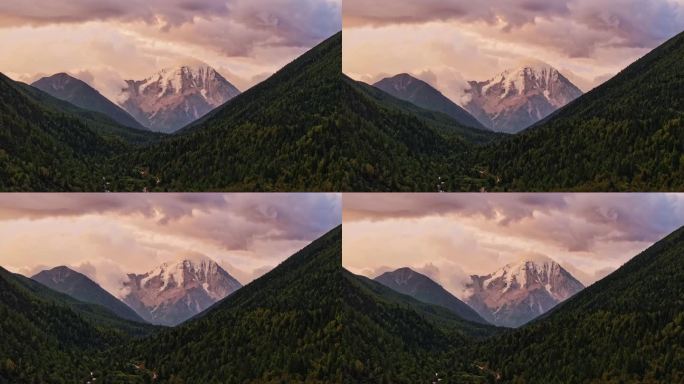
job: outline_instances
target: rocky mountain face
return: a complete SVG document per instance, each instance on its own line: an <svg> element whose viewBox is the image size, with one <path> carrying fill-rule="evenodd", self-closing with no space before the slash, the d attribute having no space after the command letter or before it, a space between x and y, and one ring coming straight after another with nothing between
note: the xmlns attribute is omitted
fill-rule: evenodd
<svg viewBox="0 0 684 384"><path fill-rule="evenodd" d="M483 324L488 324L479 314L466 304L451 294L438 284L426 276L414 271L409 268L401 268L394 271L385 273L375 278L375 281L395 291L412 297L419 301L444 307L466 320Z"/></svg>
<svg viewBox="0 0 684 384"><path fill-rule="evenodd" d="M556 69L546 64L540 63L532 63L516 69L507 70L491 79L486 81L469 81L470 89L466 91L472 99L463 107L486 126L496 131L510 133L516 133L532 125L548 116L555 111L582 95L582 91L573 84Z"/></svg>
<svg viewBox="0 0 684 384"><path fill-rule="evenodd" d="M478 120L465 110L442 94L442 93L427 83L408 74L400 74L393 77L383 79L373 85L375 87L399 99L410 102L419 107L433 111L441 112L451 117L459 123L468 127L480 129L487 129Z"/></svg>
<svg viewBox="0 0 684 384"><path fill-rule="evenodd" d="M139 121L154 131L172 133L205 115L212 110L240 94L239 90L229 82L215 70L206 64L189 64L173 68L167 68L143 80L126 80L127 86L123 90L121 106Z"/></svg>
<svg viewBox="0 0 684 384"><path fill-rule="evenodd" d="M62 266L47 270L42 271L30 278L38 282L51 289L70 296L73 298L83 302L99 305L106 308L116 315L124 319L144 323L144 320L133 310L86 276L65 266Z"/></svg>
<svg viewBox="0 0 684 384"><path fill-rule="evenodd" d="M167 262L144 274L128 274L128 280L124 284L122 295L124 302L133 308L141 316L150 323L171 326L176 325L194 316L242 287L238 281L211 259L203 256L183 257L173 262Z"/></svg>
<svg viewBox="0 0 684 384"><path fill-rule="evenodd" d="M584 286L559 264L548 258L541 257L533 259L526 259L507 265L493 273L482 276L473 275L470 282L466 284L468 298L464 300L485 319L495 325L510 327L518 327L543 314L558 304L582 290Z"/></svg>
<svg viewBox="0 0 684 384"><path fill-rule="evenodd" d="M48 77L43 77L30 85L41 90L58 99L66 101L80 108L101 113L109 117L117 123L130 128L134 128L143 130L147 130L128 113L108 99L86 83L65 73L61 73Z"/></svg>

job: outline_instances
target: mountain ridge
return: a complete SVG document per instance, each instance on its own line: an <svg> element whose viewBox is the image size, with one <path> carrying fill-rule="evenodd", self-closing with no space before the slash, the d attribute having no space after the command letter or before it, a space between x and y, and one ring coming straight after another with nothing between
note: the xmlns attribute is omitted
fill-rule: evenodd
<svg viewBox="0 0 684 384"><path fill-rule="evenodd" d="M78 300L89 303L100 305L108 309L120 317L124 319L141 323L146 323L136 312L112 295L86 276L71 269L65 266L60 266L47 270L43 270L30 278L36 281L51 289L68 295Z"/></svg>
<svg viewBox="0 0 684 384"><path fill-rule="evenodd" d="M120 125L145 131L148 129L143 126L127 112L109 100L98 91L83 81L72 76L66 73L58 73L51 76L41 78L30 85L39 89L57 98L68 102L78 107L89 110L101 113L111 118Z"/></svg>
<svg viewBox="0 0 684 384"><path fill-rule="evenodd" d="M400 293L408 295L420 301L445 307L464 319L470 321L488 325L490 324L473 309L468 305L448 292L441 286L428 277L405 267L389 272L384 273L373 280L378 282Z"/></svg>
<svg viewBox="0 0 684 384"><path fill-rule="evenodd" d="M684 376L684 365L676 361L684 352L681 342L684 332L684 258L684 226L674 231L628 261L615 271L558 306L545 316L501 338L496 337L482 345L479 352L490 369L499 372L502 381L545 382L587 382L599 380L609 382L679 382ZM543 350L550 353L542 356ZM523 369L532 366L536 369Z"/></svg>
<svg viewBox="0 0 684 384"><path fill-rule="evenodd" d="M445 96L438 90L428 83L412 76L409 74L403 73L394 76L385 78L373 84L373 86L389 94L402 100L408 101L419 107L426 109L444 113L449 116L462 125L483 130L489 130L482 123L463 108Z"/></svg>

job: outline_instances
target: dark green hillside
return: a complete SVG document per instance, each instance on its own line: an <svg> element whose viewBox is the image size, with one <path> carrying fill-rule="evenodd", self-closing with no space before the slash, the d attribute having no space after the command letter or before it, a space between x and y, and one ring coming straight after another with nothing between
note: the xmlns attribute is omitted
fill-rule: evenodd
<svg viewBox="0 0 684 384"><path fill-rule="evenodd" d="M362 82L356 82L345 76L345 81L349 82L360 92L367 96L373 101L383 108L396 110L404 113L411 114L417 117L426 125L447 138L454 138L462 140L469 144L483 144L492 142L509 136L508 134L496 133L483 127L479 128L460 123L452 117L442 112L426 109L410 102L399 99L384 91L375 87Z"/></svg>
<svg viewBox="0 0 684 384"><path fill-rule="evenodd" d="M338 227L298 252L273 270L207 310L203 315L134 345L133 360L143 362L146 367L157 372L162 382L205 383L276 383L295 382L322 383L341 382L344 363L339 352L343 324L340 312L341 262L341 227Z"/></svg>
<svg viewBox="0 0 684 384"><path fill-rule="evenodd" d="M119 164L113 163L110 159L117 154L131 150L137 144L149 143L161 139L161 135L120 126L108 117L99 113L81 109L30 86L15 82L0 73L0 191L104 191L105 185L104 176L109 180L113 175L133 173L133 169L122 169ZM129 182L129 186L136 187L135 183Z"/></svg>
<svg viewBox="0 0 684 384"><path fill-rule="evenodd" d="M511 139L483 149L479 161L490 168L491 173L502 177L498 188L522 191L562 190L633 191L659 190L684 191L684 59L684 34L680 34L636 62L609 81L576 100L544 123L527 130Z"/></svg>
<svg viewBox="0 0 684 384"><path fill-rule="evenodd" d="M59 111L65 114L75 115L81 120L90 128L99 134L109 139L120 139L127 143L137 145L147 144L155 142L167 136L164 134L152 132L143 127L139 129L123 126L112 118L102 113L96 111L81 108L67 101L59 99L39 89L20 82L14 83L32 100L48 108Z"/></svg>
<svg viewBox="0 0 684 384"><path fill-rule="evenodd" d="M347 382L388 383L408 383L431 382L437 373L447 382L470 383L484 382L485 376L472 362L471 350L478 340L497 333L497 328L464 320L446 308L421 302L396 292L372 280L344 271L345 282L342 295L345 306L344 350L347 357Z"/></svg>
<svg viewBox="0 0 684 384"><path fill-rule="evenodd" d="M156 189L181 191L188 190L339 190L345 174L339 164L340 150L340 130L338 118L341 68L341 33L338 33L285 67L268 79L247 91L213 112L201 122L186 128L177 135L159 144L125 157L129 167L145 167L162 180Z"/></svg>
<svg viewBox="0 0 684 384"><path fill-rule="evenodd" d="M445 190L478 190L486 180L479 175L472 166L471 154L475 143L494 140L501 136L494 133L460 126L447 116L440 113L423 110L407 102L399 100L371 86L356 82L343 75L341 105L343 109L340 117L342 130L342 156L338 161L345 166L344 190L361 191L436 191L439 178L446 180Z"/></svg>
<svg viewBox="0 0 684 384"><path fill-rule="evenodd" d="M94 131L75 115L64 113L31 100L13 81L0 74L0 190L8 191L17 190L55 190L66 191L87 189L92 190L101 190L98 179L99 168L95 163L122 148L122 144L105 139Z"/></svg>
<svg viewBox="0 0 684 384"><path fill-rule="evenodd" d="M153 331L153 327L127 321L117 317L112 313L102 307L77 301L66 295L55 292L40 284L22 276L13 274L0 267L0 362L0 382L55 383L74 383L88 378L93 366L103 365L95 356L96 351L123 343L135 337L147 335Z"/></svg>
<svg viewBox="0 0 684 384"><path fill-rule="evenodd" d="M675 383L684 382L684 227L655 244L610 275L581 292L558 307L553 313L521 329L493 339L482 348L485 359L492 368L501 374L504 382L557 383Z"/></svg>

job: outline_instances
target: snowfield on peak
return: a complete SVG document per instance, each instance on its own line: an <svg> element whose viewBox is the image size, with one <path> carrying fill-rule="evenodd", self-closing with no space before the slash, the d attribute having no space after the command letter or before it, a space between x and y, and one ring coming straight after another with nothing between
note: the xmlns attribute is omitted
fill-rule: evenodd
<svg viewBox="0 0 684 384"><path fill-rule="evenodd" d="M138 275L134 274L129 274L122 291L126 295L121 298L146 320L154 324L171 325L176 325L206 309L215 303L241 288L241 284L213 260L203 255L187 255L170 262L166 262L146 273Z"/></svg>
<svg viewBox="0 0 684 384"><path fill-rule="evenodd" d="M464 107L482 123L493 130L510 133L516 133L532 125L582 95L582 91L573 84L555 68L543 62L533 61L524 64L517 68L505 70L487 81L469 81L470 88L466 92L471 98Z"/></svg>
<svg viewBox="0 0 684 384"><path fill-rule="evenodd" d="M517 327L524 324L549 310L559 303L567 299L581 290L585 287L559 264L550 258L542 257L530 257L507 265L490 274L482 276L473 275L470 282L465 285L468 296L465 301L483 317L494 324L502 326Z"/></svg>
<svg viewBox="0 0 684 384"><path fill-rule="evenodd" d="M191 123L240 94L240 91L213 68L207 64L196 62L162 69L156 73L142 80L126 80L126 87L122 89L121 106L143 124L155 131L171 133Z"/></svg>

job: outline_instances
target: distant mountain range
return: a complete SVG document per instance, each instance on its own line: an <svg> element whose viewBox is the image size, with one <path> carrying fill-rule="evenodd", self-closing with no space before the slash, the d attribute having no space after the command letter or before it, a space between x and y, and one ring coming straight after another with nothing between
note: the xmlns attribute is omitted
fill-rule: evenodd
<svg viewBox="0 0 684 384"><path fill-rule="evenodd" d="M466 284L465 302L457 298L428 277L407 268L401 268L378 276L374 280L395 291L412 297L422 302L447 308L463 319L477 323L508 327L518 327L542 315L582 290L584 286L556 262L548 258L540 256L532 259L528 258L504 266L493 273L483 276L472 275L470 282Z"/></svg>
<svg viewBox="0 0 684 384"><path fill-rule="evenodd" d="M582 290L585 287L566 270L556 262L546 257L538 257L534 259L524 259L516 263L509 264L490 274L483 276L472 275L467 287L469 291L466 302L488 321L496 325L510 327L518 327L547 312L561 302L571 297Z"/></svg>
<svg viewBox="0 0 684 384"><path fill-rule="evenodd" d="M202 117L212 110L239 95L240 91L213 68L203 63L193 63L171 68L166 68L143 80L126 80L127 86L123 91L121 106L144 125L155 131L167 133L172 133Z"/></svg>
<svg viewBox="0 0 684 384"><path fill-rule="evenodd" d="M556 69L546 63L531 63L515 69L507 70L487 81L469 81L470 88L466 91L470 99L464 106L468 111L487 127L499 132L516 133L538 122L582 95L582 91L573 84Z"/></svg>
<svg viewBox="0 0 684 384"><path fill-rule="evenodd" d="M468 99L463 108L449 99L431 85L408 74L400 74L377 82L373 86L399 99L408 101L421 108L444 113L460 124L469 127L508 133L517 133L545 118L557 110L582 95L582 92L556 69L547 64L538 62L525 65L519 68L507 70L486 82L470 81L466 94Z"/></svg>
<svg viewBox="0 0 684 384"><path fill-rule="evenodd" d="M141 323L146 322L132 309L112 295L86 276L71 269L65 266L61 266L48 270L42 271L30 278L38 282L55 291L66 294L77 300L88 303L100 305L109 310L116 315L124 319Z"/></svg>
<svg viewBox="0 0 684 384"><path fill-rule="evenodd" d="M399 99L407 101L412 103L419 107L429 110L441 112L451 117L460 124L471 128L486 129L483 124L469 113L449 99L436 89L427 83L408 74L400 74L393 77L383 79L373 85L375 87Z"/></svg>
<svg viewBox="0 0 684 384"><path fill-rule="evenodd" d="M242 287L240 283L214 261L207 256L193 256L183 257L172 262L165 263L144 274L129 274L123 286L124 291L123 300L147 321L154 324L167 325L176 325L198 314Z"/></svg>
<svg viewBox="0 0 684 384"><path fill-rule="evenodd" d="M48 77L43 77L30 85L45 92L58 99L63 100L83 109L101 113L111 118L119 124L127 127L147 130L143 126L124 110L106 98L93 88L84 82L65 73L61 73Z"/></svg>

